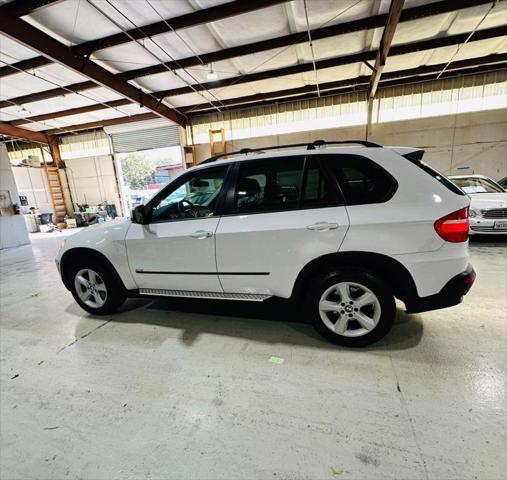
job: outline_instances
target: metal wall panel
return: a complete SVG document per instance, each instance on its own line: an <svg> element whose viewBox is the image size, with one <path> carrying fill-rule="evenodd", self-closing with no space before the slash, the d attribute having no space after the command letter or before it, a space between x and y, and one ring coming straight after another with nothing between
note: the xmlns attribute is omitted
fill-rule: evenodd
<svg viewBox="0 0 507 480"><path fill-rule="evenodd" d="M125 132L113 133L111 135L113 147L115 153L124 153L175 146L179 146L180 142L179 127L175 125L167 125L158 127Z"/></svg>

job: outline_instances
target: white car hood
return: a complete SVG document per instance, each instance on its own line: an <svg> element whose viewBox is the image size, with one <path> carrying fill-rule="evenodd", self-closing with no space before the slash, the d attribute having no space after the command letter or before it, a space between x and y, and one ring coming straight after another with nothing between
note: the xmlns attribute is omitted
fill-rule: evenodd
<svg viewBox="0 0 507 480"><path fill-rule="evenodd" d="M471 203L470 208L480 210L484 209L499 208L507 208L507 191L502 193L482 193L470 194Z"/></svg>
<svg viewBox="0 0 507 480"><path fill-rule="evenodd" d="M111 221L98 224L92 225L71 236L67 237L64 248L61 252L70 248L79 247L86 247L95 249L102 252L109 245L114 245L118 242L123 242L126 235L127 231L131 224L130 218L118 218Z"/></svg>

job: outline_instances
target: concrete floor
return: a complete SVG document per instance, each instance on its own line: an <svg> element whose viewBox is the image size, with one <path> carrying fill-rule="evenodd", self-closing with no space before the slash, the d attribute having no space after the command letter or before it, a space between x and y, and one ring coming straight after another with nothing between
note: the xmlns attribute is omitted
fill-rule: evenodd
<svg viewBox="0 0 507 480"><path fill-rule="evenodd" d="M122 314L97 319L80 310L59 280L53 261L62 233L33 237L33 245L1 252L1 479L137 479L141 478L206 479L308 479L506 479L506 412L505 393L507 282L507 243L473 243L470 250L479 278L464 304L450 309L409 316L400 311L393 331L382 343L361 351L330 346L283 304L263 305L169 301L129 301Z"/></svg>

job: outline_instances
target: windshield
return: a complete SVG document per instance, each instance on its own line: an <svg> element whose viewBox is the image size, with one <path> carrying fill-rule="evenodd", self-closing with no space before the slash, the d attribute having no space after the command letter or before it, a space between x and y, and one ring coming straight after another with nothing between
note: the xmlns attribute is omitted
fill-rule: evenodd
<svg viewBox="0 0 507 480"><path fill-rule="evenodd" d="M464 178L452 178L453 182L462 189L465 193L469 194L484 193L500 193L505 192L500 186L490 179L474 177L466 177Z"/></svg>

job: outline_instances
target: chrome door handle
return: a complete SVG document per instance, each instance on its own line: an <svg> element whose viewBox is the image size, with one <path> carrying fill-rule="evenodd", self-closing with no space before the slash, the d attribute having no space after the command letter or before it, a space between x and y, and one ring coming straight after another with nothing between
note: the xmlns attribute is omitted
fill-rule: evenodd
<svg viewBox="0 0 507 480"><path fill-rule="evenodd" d="M189 235L192 236L190 237L197 239L202 239L211 237L213 234L213 233L209 231L199 230Z"/></svg>
<svg viewBox="0 0 507 480"><path fill-rule="evenodd" d="M325 231L337 229L340 226L336 223L320 222L317 222L317 223L307 226L307 229L311 230L320 231Z"/></svg>

